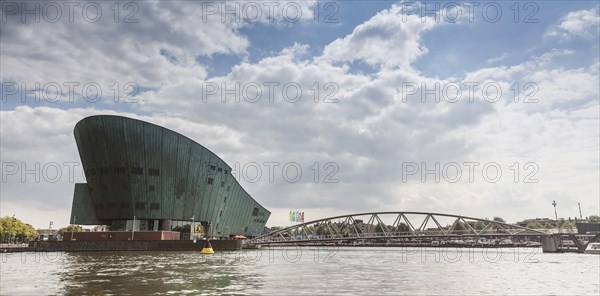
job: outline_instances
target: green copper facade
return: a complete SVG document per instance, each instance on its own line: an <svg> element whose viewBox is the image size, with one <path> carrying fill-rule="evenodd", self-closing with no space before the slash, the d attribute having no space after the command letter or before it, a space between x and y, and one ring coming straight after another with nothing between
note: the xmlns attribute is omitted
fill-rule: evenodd
<svg viewBox="0 0 600 296"><path fill-rule="evenodd" d="M206 225L210 236L228 236L232 234L242 234L252 236L261 234L270 214L243 189L231 173L231 167L216 155L203 146L180 134L154 124L124 117L103 115L85 118L75 126L74 134L87 182L86 184L76 184L70 223L79 224L101 224L112 225L114 229L125 229L132 227L143 230L171 230L176 225L192 221ZM133 226L134 216L139 225Z"/></svg>

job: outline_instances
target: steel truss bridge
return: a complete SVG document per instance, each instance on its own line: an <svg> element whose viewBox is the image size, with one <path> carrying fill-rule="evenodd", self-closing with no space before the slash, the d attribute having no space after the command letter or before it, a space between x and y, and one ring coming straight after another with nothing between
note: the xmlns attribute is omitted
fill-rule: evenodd
<svg viewBox="0 0 600 296"><path fill-rule="evenodd" d="M485 238L548 236L547 232L490 220L450 214L419 212L371 212L338 216L321 219L299 224L271 232L262 236L247 240L246 245L293 244L345 241L393 239L451 239L487 237Z"/></svg>

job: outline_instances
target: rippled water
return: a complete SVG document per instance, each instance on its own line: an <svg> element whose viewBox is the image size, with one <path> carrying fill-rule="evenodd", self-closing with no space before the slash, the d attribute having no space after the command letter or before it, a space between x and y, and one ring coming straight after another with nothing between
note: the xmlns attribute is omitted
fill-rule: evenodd
<svg viewBox="0 0 600 296"><path fill-rule="evenodd" d="M600 256L579 254L544 254L538 249L436 249L344 247L336 248L305 248L247 250L240 252L225 252L206 256L195 252L115 252L93 253L29 253L1 254L0 277L0 295L37 295L58 294L79 295L116 294L121 295L196 294L211 295L234 294L287 295L354 295L358 294L381 295L413 295L417 294L460 295L521 295L525 294L600 295Z"/></svg>

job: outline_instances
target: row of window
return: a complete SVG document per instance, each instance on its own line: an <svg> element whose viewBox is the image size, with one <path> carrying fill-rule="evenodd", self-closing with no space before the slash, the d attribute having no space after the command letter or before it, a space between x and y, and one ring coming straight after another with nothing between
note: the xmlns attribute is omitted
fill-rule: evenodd
<svg viewBox="0 0 600 296"><path fill-rule="evenodd" d="M112 202L108 202L104 204L102 203L95 204L95 209L100 210L108 209L109 210L114 210L116 207L116 203ZM145 210L146 208L146 203L144 202L135 202L135 209L138 210ZM128 202L120 202L119 205L121 209L130 209L130 203ZM160 204L158 203L150 203L150 210L160 210ZM254 222L257 222L264 223L265 221L258 219L254 219ZM223 211L224 210L220 210L219 217L222 217ZM226 198L225 196L225 202L226 200L227 196Z"/></svg>
<svg viewBox="0 0 600 296"><path fill-rule="evenodd" d="M99 173L101 175L107 175L111 172L109 167L101 167L97 169L93 168L84 171L86 178L95 176ZM112 170L115 175L126 175L127 171L126 167L122 166L117 167L113 167ZM135 175L143 175L144 171L142 167L130 167L130 174ZM148 176L160 176L160 170L156 168L148 168Z"/></svg>
<svg viewBox="0 0 600 296"><path fill-rule="evenodd" d="M108 190L108 186L106 184L102 184L100 185L103 190L106 191ZM149 185L149 191L155 191L155 185ZM128 188L127 184L122 184L122 189L128 189ZM91 192L95 192L94 191L93 187L89 187L89 191Z"/></svg>
<svg viewBox="0 0 600 296"><path fill-rule="evenodd" d="M265 223L267 222L261 219L254 219L253 222L258 223Z"/></svg>
<svg viewBox="0 0 600 296"><path fill-rule="evenodd" d="M148 191L155 191L156 189L155 185L149 185ZM108 186L106 184L102 184L100 185L103 190L106 191L108 190ZM128 188L127 184L123 184L122 187L124 189L128 189ZM209 177L208 184L212 184L213 181L211 177L210 179ZM225 182L221 182L221 187L224 188L225 186ZM91 192L95 192L94 191L92 187L89 187L89 191ZM227 186L226 192L227 190L227 193L230 189L230 186Z"/></svg>
<svg viewBox="0 0 600 296"><path fill-rule="evenodd" d="M95 204L95 208L101 210L107 209L110 210L114 210L116 207L116 203L112 202L108 202L104 204L102 203ZM144 202L135 202L135 209L138 210L145 210L146 208L146 203ZM130 203L128 202L120 202L119 205L121 209L130 209ZM150 210L160 210L160 204L158 203L150 203ZM221 217L223 213L222 209L219 214L219 217ZM226 196L225 199L226 201Z"/></svg>
<svg viewBox="0 0 600 296"><path fill-rule="evenodd" d="M215 165L210 165L210 169L214 171L215 169L218 172L223 172L221 173L228 174L229 172L229 170L224 170L220 167L216 167Z"/></svg>
<svg viewBox="0 0 600 296"><path fill-rule="evenodd" d="M99 173L101 175L107 175L111 172L109 167L101 167L97 169L93 168L84 171L86 177L91 177L95 176ZM112 167L113 173L117 175L123 175L127 173L127 168L124 166ZM144 171L142 167L130 167L130 174L135 175L143 175ZM160 176L160 170L157 168L148 168L148 176ZM218 168L214 165L210 165L210 170L217 170L217 172L222 172L225 174L229 174L229 170L224 170L218 166Z"/></svg>
<svg viewBox="0 0 600 296"><path fill-rule="evenodd" d="M243 232L247 232L248 228L247 226L246 226L242 228ZM219 224L218 222L215 227L215 230L219 230ZM218 231L218 233L222 233L219 231ZM229 229L229 227L226 228Z"/></svg>
<svg viewBox="0 0 600 296"><path fill-rule="evenodd" d="M207 180L207 184L212 185L214 183L214 179L209 177ZM225 182L223 181L220 183L220 187L223 188L225 187ZM230 186L227 186L227 187L226 191L228 192L230 190Z"/></svg>
<svg viewBox="0 0 600 296"><path fill-rule="evenodd" d="M116 207L116 203L112 202L108 202L104 204L102 203L95 204L94 206L96 210L105 210L103 209L114 210ZM138 210L145 210L146 208L146 203L144 202L136 202L135 205L135 209ZM130 209L130 203L128 202L120 202L119 205L121 209ZM160 210L160 204L158 203L150 203L150 210Z"/></svg>

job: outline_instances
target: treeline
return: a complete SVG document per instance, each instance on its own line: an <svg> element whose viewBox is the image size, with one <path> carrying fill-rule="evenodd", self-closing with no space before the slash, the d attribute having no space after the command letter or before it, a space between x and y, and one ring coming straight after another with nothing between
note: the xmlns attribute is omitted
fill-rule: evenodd
<svg viewBox="0 0 600 296"><path fill-rule="evenodd" d="M38 234L34 227L19 220L14 217L4 216L6 217L0 217L0 242L5 243L25 243L30 241L36 238Z"/></svg>

